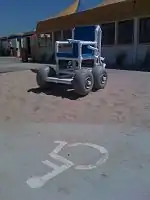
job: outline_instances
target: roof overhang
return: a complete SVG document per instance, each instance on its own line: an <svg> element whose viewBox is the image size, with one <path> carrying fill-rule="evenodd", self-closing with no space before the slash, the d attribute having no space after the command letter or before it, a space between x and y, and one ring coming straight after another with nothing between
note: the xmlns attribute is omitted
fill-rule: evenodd
<svg viewBox="0 0 150 200"><path fill-rule="evenodd" d="M95 8L84 11L83 12L75 13L69 15L61 16L54 18L48 19L37 23L36 32L37 34L48 33L58 30L62 30L75 27L76 26L84 25L97 24L118 20L123 20L128 18L129 19L133 17L146 15L150 14L150 1L148 0L104 0L104 3L101 4Z"/></svg>
<svg viewBox="0 0 150 200"><path fill-rule="evenodd" d="M33 31L27 31L29 32L19 33L13 34L8 36L2 37L0 37L1 42L3 39L3 41L6 40L10 40L18 38L28 37L33 35L37 32Z"/></svg>

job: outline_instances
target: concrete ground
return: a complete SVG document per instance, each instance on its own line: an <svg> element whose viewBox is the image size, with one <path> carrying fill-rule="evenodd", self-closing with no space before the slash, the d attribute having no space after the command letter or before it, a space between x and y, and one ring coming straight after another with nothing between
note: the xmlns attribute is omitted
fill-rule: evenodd
<svg viewBox="0 0 150 200"><path fill-rule="evenodd" d="M42 66L43 66L43 64L33 63L22 63L18 58L12 57L0 57L0 74L3 73L11 72L20 71L28 70L38 68Z"/></svg>
<svg viewBox="0 0 150 200"><path fill-rule="evenodd" d="M39 123L41 124L31 123L12 124L0 125L0 176L0 199L9 200L15 199L16 200L44 200L54 199L71 200L84 200L82 199L91 200L91 199L98 200L100 199L105 200L150 200L150 147L149 143L150 139L150 135L148 130L143 128L135 127L107 125L108 126L97 125L55 124ZM54 149L58 151L58 144L65 142L67 143L61 151L52 155ZM101 154L95 147L96 144L100 147ZM78 169L79 165L86 165L82 168ZM83 146L88 144L92 144L92 147ZM107 158L106 151L109 153ZM97 163L98 159L101 162Z"/></svg>
<svg viewBox="0 0 150 200"><path fill-rule="evenodd" d="M79 98L74 94L72 90L67 90L63 87L56 87L43 91L38 88L36 83L35 74L29 70L21 71L23 64L25 69L33 68L33 64L25 63L6 62L0 62L0 70L5 67L5 71L15 71L19 69L18 72L0 74L0 163L0 199L8 200L15 199L29 200L70 199L79 199L126 200L124 199L135 200L139 199L150 200L150 177L149 173L150 165L150 147L149 143L150 139L150 74L142 72L121 71L115 70L108 70L109 79L105 89L97 92L93 92L83 98ZM18 68L14 68L17 64ZM30 179L35 177L36 175L36 179Z"/></svg>

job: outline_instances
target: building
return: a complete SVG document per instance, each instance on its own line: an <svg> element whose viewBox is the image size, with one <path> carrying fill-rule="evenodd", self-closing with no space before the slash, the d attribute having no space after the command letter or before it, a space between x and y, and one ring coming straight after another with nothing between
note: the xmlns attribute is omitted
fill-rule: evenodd
<svg viewBox="0 0 150 200"><path fill-rule="evenodd" d="M60 40L64 40L68 38L71 38L71 29L63 30L62 28L60 31L60 29L57 31L49 31L48 30L47 35L45 31L38 34L37 33L37 37L34 37L34 40L32 40L32 55L37 62L52 62L54 54L55 46L55 41ZM69 15L80 12L86 9L85 4L87 7L87 4L83 3L83 0L75 0L74 2L65 9L59 13L55 16L50 18L51 19ZM94 3L93 6L95 6ZM66 48L65 49L66 51Z"/></svg>
<svg viewBox="0 0 150 200"><path fill-rule="evenodd" d="M37 23L36 32L38 35L48 33L51 35L50 39L51 41L47 45L51 44L51 52L49 46L47 49L51 55L54 51L54 44L56 40L60 40L71 37L71 29L75 26L79 25L100 24L102 28L103 32L102 45L103 43L102 51L104 58L105 56L107 61L110 65L122 62L126 65L140 64L145 63L145 60L149 58L150 50L150 0L105 0L95 7L86 10L82 9L80 11L81 1L83 0L75 0L73 4L64 11L59 14L58 16L41 21ZM45 50L46 48L46 42L45 44Z"/></svg>
<svg viewBox="0 0 150 200"><path fill-rule="evenodd" d="M0 45L1 51L3 56L8 56L21 57L21 52L23 48L26 48L28 53L29 57L31 56L31 42L32 36L36 33L33 31L28 32L21 33L10 35L6 37L1 37L0 40L1 47Z"/></svg>

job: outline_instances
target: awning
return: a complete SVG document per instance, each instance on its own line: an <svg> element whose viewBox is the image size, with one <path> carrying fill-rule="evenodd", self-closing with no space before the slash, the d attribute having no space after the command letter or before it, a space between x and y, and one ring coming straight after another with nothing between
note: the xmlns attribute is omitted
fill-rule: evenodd
<svg viewBox="0 0 150 200"><path fill-rule="evenodd" d="M101 23L119 20L129 19L136 16L141 16L150 14L150 1L148 0L103 0L103 2L95 8L89 9L85 11L64 15L38 22L37 25L36 30L37 34L46 33L47 33L58 30L62 30L75 27L75 26L80 25L100 24Z"/></svg>

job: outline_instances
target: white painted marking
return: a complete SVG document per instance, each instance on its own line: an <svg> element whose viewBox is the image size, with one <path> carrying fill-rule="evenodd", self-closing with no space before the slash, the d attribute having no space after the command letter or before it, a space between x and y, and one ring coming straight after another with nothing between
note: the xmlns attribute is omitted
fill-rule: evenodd
<svg viewBox="0 0 150 200"><path fill-rule="evenodd" d="M58 153L62 150L61 149L65 148L63 147L67 145L67 142L65 141L56 141L53 143L58 143L59 144L52 152L57 154Z"/></svg>
<svg viewBox="0 0 150 200"><path fill-rule="evenodd" d="M52 152L52 153L49 154L50 156L56 160L57 160L63 163L67 166L69 167L75 164L72 164L74 163L61 156Z"/></svg>
<svg viewBox="0 0 150 200"><path fill-rule="evenodd" d="M43 161L41 162L51 168L53 168L53 171L48 173L43 176L31 177L33 178L28 179L26 183L32 188L39 188L45 185L45 183L56 176L69 168L75 164L73 163L65 158L64 158L61 156L57 154L62 148L63 150L63 148L67 143L68 142L57 141L54 143L59 143L59 144L49 155L56 160L57 160L63 163L62 167L55 164L48 160Z"/></svg>
<svg viewBox="0 0 150 200"><path fill-rule="evenodd" d="M88 165L79 165L74 168L77 170L90 170L98 167L104 163L105 163L108 158L108 151L103 147L95 144L89 143L76 143L68 145L68 147L75 147L80 145L85 146L91 147L99 151L101 155L101 158L97 161L95 165L90 165L92 164Z"/></svg>
<svg viewBox="0 0 150 200"><path fill-rule="evenodd" d="M81 165L75 166L75 169L78 170L88 170L93 169L100 166L102 164L108 159L108 151L103 147L95 144L89 143L76 143L68 145L66 141L56 141L53 143L58 143L59 145L49 154L51 158L52 158L61 162L64 165L59 166L55 164L48 160L42 161L42 163L53 169L53 171L48 173L43 176L39 176L33 177L27 180L26 183L32 188L39 188L46 184L45 183L59 174L63 172L71 167L75 165L72 161L70 161L63 157L57 154L67 145L67 147L76 147L80 145L83 146L87 146L95 149L99 151L101 155L101 158L94 164L96 165Z"/></svg>
<svg viewBox="0 0 150 200"><path fill-rule="evenodd" d="M48 160L43 161L41 162L51 168L56 169L60 167L56 165L55 164Z"/></svg>
<svg viewBox="0 0 150 200"><path fill-rule="evenodd" d="M37 177L34 177L27 180L27 184L32 188L39 188L45 185L47 182L48 181L50 180L59 174L63 172L68 169L68 166L64 165L61 166L49 173L45 174L46 175L39 177L41 176Z"/></svg>

